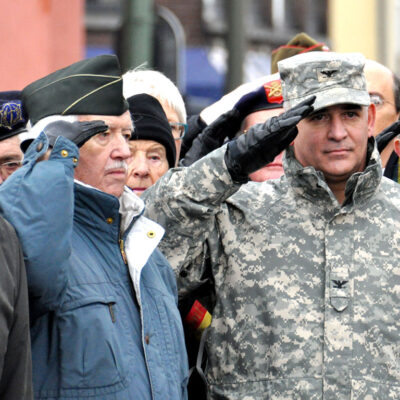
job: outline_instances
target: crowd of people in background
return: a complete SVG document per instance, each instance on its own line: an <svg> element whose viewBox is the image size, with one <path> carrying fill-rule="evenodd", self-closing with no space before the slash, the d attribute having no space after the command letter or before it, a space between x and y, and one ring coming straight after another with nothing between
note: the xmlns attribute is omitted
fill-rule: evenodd
<svg viewBox="0 0 400 400"><path fill-rule="evenodd" d="M211 400L325 399L330 400L400 399L400 236L397 225L400 218L400 79L389 68L358 53L336 53L303 32L272 52L271 74L241 85L196 115L187 116L184 99L174 83L159 71L138 68L122 73L117 56L103 55L79 61L30 83L21 91L0 92L0 399Z"/></svg>

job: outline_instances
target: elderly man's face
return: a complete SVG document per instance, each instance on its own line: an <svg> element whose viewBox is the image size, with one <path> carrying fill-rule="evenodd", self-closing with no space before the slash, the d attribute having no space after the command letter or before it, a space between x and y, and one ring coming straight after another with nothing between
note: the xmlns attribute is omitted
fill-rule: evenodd
<svg viewBox="0 0 400 400"><path fill-rule="evenodd" d="M396 111L394 95L394 82L392 74L390 70L382 65L372 62L368 62L364 70L367 82L367 88L370 95L379 97L382 102L383 103L376 106L376 118L374 130L374 136L378 135L381 131L396 121L399 117L399 113Z"/></svg>
<svg viewBox="0 0 400 400"><path fill-rule="evenodd" d="M119 116L97 115L85 115L79 116L79 121L84 121L103 120L110 128L107 132L98 134L93 137L84 144L80 149L80 155L78 164L75 170L75 178L104 192L118 197L122 194L127 175L127 161L130 156L130 152L128 144L133 127L129 111Z"/></svg>
<svg viewBox="0 0 400 400"><path fill-rule="evenodd" d="M2 183L19 167L23 157L23 154L20 148L20 138L17 136L13 136L13 137L6 139L0 141L0 184Z"/></svg>
<svg viewBox="0 0 400 400"><path fill-rule="evenodd" d="M128 174L127 185L139 196L149 187L153 185L158 179L168 171L169 167L165 147L161 144L155 141L149 140L131 140L130 142L131 156L128 167Z"/></svg>
<svg viewBox="0 0 400 400"><path fill-rule="evenodd" d="M324 108L311 114L297 124L299 132L294 142L294 149L297 160L304 166L312 166L323 173L328 184L345 182L354 173L364 170L366 164L367 138L372 135L375 116L375 107L372 105L368 107L346 104Z"/></svg>

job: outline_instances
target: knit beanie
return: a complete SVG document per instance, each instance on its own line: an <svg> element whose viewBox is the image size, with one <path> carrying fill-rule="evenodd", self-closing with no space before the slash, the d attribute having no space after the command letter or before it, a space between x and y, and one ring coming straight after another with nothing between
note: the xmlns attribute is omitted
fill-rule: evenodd
<svg viewBox="0 0 400 400"><path fill-rule="evenodd" d="M154 97L145 93L132 96L127 99L129 105L129 109L134 125L134 130L131 136L131 140L150 140L155 141L165 146L168 163L170 168L175 167L176 154L176 150L174 138L173 139L171 128L160 102Z"/></svg>

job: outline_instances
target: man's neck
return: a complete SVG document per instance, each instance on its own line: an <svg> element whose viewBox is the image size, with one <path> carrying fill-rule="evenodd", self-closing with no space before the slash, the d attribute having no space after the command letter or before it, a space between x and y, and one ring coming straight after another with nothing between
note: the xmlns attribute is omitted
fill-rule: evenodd
<svg viewBox="0 0 400 400"><path fill-rule="evenodd" d="M339 203L340 204L342 205L345 199L345 194L346 183L340 182L335 183L337 182L331 183L328 183L328 185L335 196Z"/></svg>

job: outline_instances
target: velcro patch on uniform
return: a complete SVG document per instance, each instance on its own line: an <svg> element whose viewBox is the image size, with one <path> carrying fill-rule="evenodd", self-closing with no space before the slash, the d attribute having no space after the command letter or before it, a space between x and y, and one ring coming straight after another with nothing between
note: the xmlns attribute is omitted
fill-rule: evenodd
<svg viewBox="0 0 400 400"><path fill-rule="evenodd" d="M319 68L321 69L317 69L317 78L319 82L325 82L329 80L336 80L337 74L339 71L339 69L335 68Z"/></svg>

